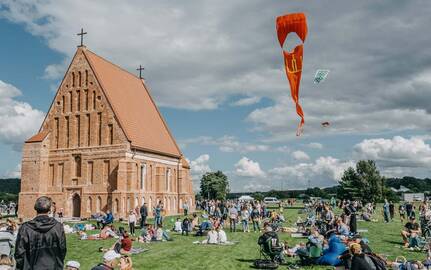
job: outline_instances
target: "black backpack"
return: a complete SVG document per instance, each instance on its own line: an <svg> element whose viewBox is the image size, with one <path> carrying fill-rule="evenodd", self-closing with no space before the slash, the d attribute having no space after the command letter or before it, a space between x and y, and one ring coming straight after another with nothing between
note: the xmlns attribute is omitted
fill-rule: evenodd
<svg viewBox="0 0 431 270"><path fill-rule="evenodd" d="M367 253L368 257L371 259L374 264L376 268L376 270L387 270L386 263L386 261L380 256L374 253Z"/></svg>
<svg viewBox="0 0 431 270"><path fill-rule="evenodd" d="M279 265L271 260L257 259L259 260L255 260L253 264L254 268L259 269L277 269Z"/></svg>

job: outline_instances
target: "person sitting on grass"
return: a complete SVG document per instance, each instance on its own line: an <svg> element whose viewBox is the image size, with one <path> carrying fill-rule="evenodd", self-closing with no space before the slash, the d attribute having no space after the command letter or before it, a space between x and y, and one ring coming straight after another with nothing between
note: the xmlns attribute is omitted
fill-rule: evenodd
<svg viewBox="0 0 431 270"><path fill-rule="evenodd" d="M222 226L218 226L216 230L217 232L217 242L220 244L227 244L228 242L226 232L224 231Z"/></svg>
<svg viewBox="0 0 431 270"><path fill-rule="evenodd" d="M352 255L351 261L351 265L350 270L375 270L376 268L372 260L366 254L362 252L361 245L357 243L354 243L350 245L350 251Z"/></svg>
<svg viewBox="0 0 431 270"><path fill-rule="evenodd" d="M160 224L157 229L155 233L155 241L172 241L168 234L164 229L163 231L163 226L164 225Z"/></svg>
<svg viewBox="0 0 431 270"><path fill-rule="evenodd" d="M410 243L411 242L420 235L421 231L420 227L416 220L414 216L410 216L409 218L409 222L406 223L403 230L401 231L401 235L403 239L404 247L409 247Z"/></svg>
<svg viewBox="0 0 431 270"><path fill-rule="evenodd" d="M92 270L112 270L118 266L119 264L119 260L121 257L121 255L117 253L113 250L108 250L103 256L103 263L99 264L91 269Z"/></svg>
<svg viewBox="0 0 431 270"><path fill-rule="evenodd" d="M207 235L207 239L206 239L201 243L206 244L218 244L218 233L216 231L214 227L212 227L210 231L209 231Z"/></svg>
<svg viewBox="0 0 431 270"><path fill-rule="evenodd" d="M182 223L180 219L181 218L177 218L176 222L175 222L173 231L175 232L182 233Z"/></svg>
<svg viewBox="0 0 431 270"><path fill-rule="evenodd" d="M199 225L200 224L199 222L199 218L197 214L195 213L193 213L193 218L191 222L192 224L192 229L196 229Z"/></svg>
<svg viewBox="0 0 431 270"><path fill-rule="evenodd" d="M213 227L213 225L212 218L207 219L209 220L204 220L199 226L199 228L197 232L196 231L196 236L203 236L205 232L212 229Z"/></svg>
<svg viewBox="0 0 431 270"><path fill-rule="evenodd" d="M130 254L130 252L132 248L132 241L127 232L127 231L124 230L121 235L121 238L109 249L114 251L117 253L122 254L126 254L126 255ZM101 248L100 251L108 251L108 250Z"/></svg>
<svg viewBox="0 0 431 270"><path fill-rule="evenodd" d="M141 229L141 234L138 239L139 242L142 243L147 243L151 242L152 239L155 234L155 232L152 226L153 225L148 224L144 224L142 230Z"/></svg>
<svg viewBox="0 0 431 270"><path fill-rule="evenodd" d="M108 210L106 214L102 219L97 221L97 228L101 228L100 227L103 229L106 226L113 223L114 219L114 218L111 212Z"/></svg>
<svg viewBox="0 0 431 270"><path fill-rule="evenodd" d="M343 236L349 236L350 233L349 226L348 226L344 223L342 218L340 216L337 221L337 233Z"/></svg>
<svg viewBox="0 0 431 270"><path fill-rule="evenodd" d="M192 231L192 224L189 218L186 216L182 222L181 227L182 230L181 231L182 236L185 232L186 236L188 236L188 233Z"/></svg>

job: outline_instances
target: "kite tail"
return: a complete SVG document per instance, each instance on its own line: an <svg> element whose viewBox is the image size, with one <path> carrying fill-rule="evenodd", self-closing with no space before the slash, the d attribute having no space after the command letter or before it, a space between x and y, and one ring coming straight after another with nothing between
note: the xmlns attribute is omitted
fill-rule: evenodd
<svg viewBox="0 0 431 270"><path fill-rule="evenodd" d="M297 129L296 136L300 136L303 132L303 126L305 122L304 117L303 111L301 106L300 106L298 102L296 102L296 108L297 114L301 117L301 121L300 122Z"/></svg>

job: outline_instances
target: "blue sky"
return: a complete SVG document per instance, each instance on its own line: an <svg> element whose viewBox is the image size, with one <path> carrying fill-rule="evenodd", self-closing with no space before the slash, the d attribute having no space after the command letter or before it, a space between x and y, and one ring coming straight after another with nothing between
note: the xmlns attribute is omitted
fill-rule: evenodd
<svg viewBox="0 0 431 270"><path fill-rule="evenodd" d="M179 144L192 165L192 174L197 186L199 177L207 171L221 170L228 174L232 191L267 190L271 188L303 188L309 186L327 186L336 184L345 168L364 158L375 159L382 173L387 176L428 176L431 163L430 129L431 63L430 36L425 34L431 24L431 3L424 1L411 2L373 1L350 2L346 1L238 1L222 5L214 1L190 1L182 3L121 1L121 5L114 1L45 1L41 2L0 0L0 31L2 38L0 60L0 176L18 176L22 142L37 130L79 41L76 34L83 26L88 33L85 43L94 52L133 72L140 63L145 67L144 78ZM304 48L304 68L300 93L306 121L303 137L295 137L295 130L299 120L295 113L283 67L281 51L277 43L274 23L275 17L290 12L306 12L309 32ZM331 70L326 81L318 85L313 84L313 76L318 67ZM330 127L322 129L320 122L330 121ZM288 44L296 44L294 38L288 37Z"/></svg>

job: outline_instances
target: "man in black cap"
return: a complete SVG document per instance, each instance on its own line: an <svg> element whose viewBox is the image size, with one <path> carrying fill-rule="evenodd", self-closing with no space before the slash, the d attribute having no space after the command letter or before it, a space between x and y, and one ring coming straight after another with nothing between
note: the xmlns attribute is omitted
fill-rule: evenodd
<svg viewBox="0 0 431 270"><path fill-rule="evenodd" d="M53 218L48 216L52 205L52 201L49 197L43 196L36 200L34 207L38 215L32 220L24 223L20 228L17 237L15 253L16 265L16 269L21 270L54 270L63 269L64 265L64 261L66 254L66 238L62 224Z"/></svg>

